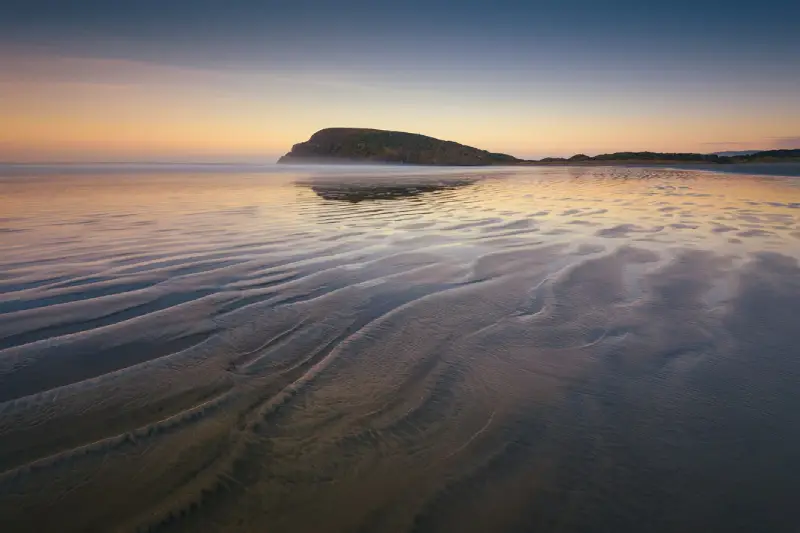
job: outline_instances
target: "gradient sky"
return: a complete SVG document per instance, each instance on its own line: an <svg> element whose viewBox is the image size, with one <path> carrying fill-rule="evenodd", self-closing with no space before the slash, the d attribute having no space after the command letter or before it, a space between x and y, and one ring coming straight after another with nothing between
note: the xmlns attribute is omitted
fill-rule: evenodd
<svg viewBox="0 0 800 533"><path fill-rule="evenodd" d="M438 0L371 1L333 0L137 0L5 0L0 21L0 161L231 161L269 162L325 126L361 126L417 132L528 158L629 150L710 152L714 151L800 147L800 1L764 0L758 3L708 0L687 1L511 0L446 2Z"/></svg>

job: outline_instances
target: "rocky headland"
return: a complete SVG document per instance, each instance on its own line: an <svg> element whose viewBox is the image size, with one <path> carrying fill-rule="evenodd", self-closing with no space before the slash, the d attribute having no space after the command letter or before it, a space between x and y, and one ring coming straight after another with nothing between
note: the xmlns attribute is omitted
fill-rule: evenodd
<svg viewBox="0 0 800 533"><path fill-rule="evenodd" d="M367 128L337 128L323 129L313 134L308 141L295 144L291 151L277 161L282 164L328 164L383 163L425 165L456 166L517 165L617 165L732 164L800 162L800 149L784 150L771 150L733 155L688 153L632 152L620 152L591 156L580 154L567 158L556 158L550 157L539 160L526 160L420 134Z"/></svg>

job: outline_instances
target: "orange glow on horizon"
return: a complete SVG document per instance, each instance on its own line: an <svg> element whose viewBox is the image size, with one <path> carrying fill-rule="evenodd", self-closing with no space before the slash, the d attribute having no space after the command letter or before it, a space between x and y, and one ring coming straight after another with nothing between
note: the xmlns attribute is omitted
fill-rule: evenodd
<svg viewBox="0 0 800 533"><path fill-rule="evenodd" d="M770 139L795 136L800 129L800 111L768 106L749 112L726 113L716 110L701 113L694 107L669 106L644 113L600 113L606 103L597 99L597 112L591 112L591 100L576 109L568 94L557 102L533 95L513 101L486 95L480 100L456 94L393 88L379 88L331 78L331 72L298 76L267 72L201 70L122 60L10 56L0 54L0 115L4 116L0 133L0 161L203 160L272 160L323 127L358 126L416 132L521 157L537 157L632 150L709 152L730 149L766 149ZM732 130L743 137L730 138Z"/></svg>

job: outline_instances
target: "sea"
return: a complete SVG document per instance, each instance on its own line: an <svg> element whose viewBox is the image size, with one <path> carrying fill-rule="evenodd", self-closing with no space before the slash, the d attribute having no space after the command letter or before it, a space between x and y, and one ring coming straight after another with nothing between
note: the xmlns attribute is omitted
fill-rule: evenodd
<svg viewBox="0 0 800 533"><path fill-rule="evenodd" d="M736 168L558 167L435 168L404 166L102 165L8 166L0 167L0 531L15 532L411 533L798 532L800 511L800 166Z"/></svg>

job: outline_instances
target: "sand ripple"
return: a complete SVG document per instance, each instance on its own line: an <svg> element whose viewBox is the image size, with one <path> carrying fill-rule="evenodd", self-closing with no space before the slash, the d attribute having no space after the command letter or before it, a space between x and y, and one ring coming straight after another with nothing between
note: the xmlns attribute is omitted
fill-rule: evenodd
<svg viewBox="0 0 800 533"><path fill-rule="evenodd" d="M0 521L8 531L331 531L792 531L800 433L796 318L800 313L800 187L791 179L682 170L596 167L479 170L379 169L364 167L307 171L31 176L3 178L0 273Z"/></svg>

